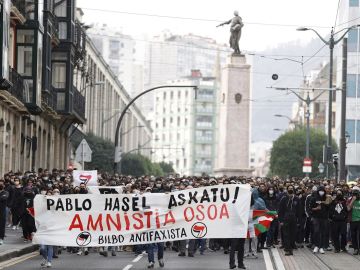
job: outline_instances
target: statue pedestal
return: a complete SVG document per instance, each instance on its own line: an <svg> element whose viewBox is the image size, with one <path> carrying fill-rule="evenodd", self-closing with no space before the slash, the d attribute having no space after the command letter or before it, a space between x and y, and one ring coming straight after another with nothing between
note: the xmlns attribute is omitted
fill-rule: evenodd
<svg viewBox="0 0 360 270"><path fill-rule="evenodd" d="M232 55L228 57L228 63L222 70L222 77L219 110L219 115L217 161L214 172L216 176L220 176L224 175L231 176L252 176L252 169L249 168L249 155L250 133L250 70L251 66L246 63L246 59L244 55Z"/></svg>

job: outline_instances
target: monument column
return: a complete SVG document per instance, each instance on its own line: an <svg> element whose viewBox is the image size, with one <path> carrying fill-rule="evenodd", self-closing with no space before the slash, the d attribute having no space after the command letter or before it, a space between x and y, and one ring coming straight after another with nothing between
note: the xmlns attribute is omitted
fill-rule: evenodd
<svg viewBox="0 0 360 270"><path fill-rule="evenodd" d="M221 92L220 96L219 111L218 140L218 146L216 167L214 171L216 176L220 176L224 175L231 176L251 176L252 171L249 167L250 119L250 65L246 63L246 59L244 55L238 54L234 54L228 57L228 62L222 70Z"/></svg>

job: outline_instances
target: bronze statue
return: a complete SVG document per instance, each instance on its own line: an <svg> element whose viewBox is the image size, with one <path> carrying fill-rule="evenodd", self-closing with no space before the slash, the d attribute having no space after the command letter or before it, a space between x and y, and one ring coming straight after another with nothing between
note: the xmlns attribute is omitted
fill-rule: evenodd
<svg viewBox="0 0 360 270"><path fill-rule="evenodd" d="M230 30L231 34L229 42L230 43L230 47L234 50L234 55L240 55L241 53L239 47L239 41L241 36L242 28L244 25L242 21L242 18L239 16L238 11L234 11L234 13L235 17L234 17L230 20L220 24L216 27L222 26L227 24L231 24L230 26Z"/></svg>

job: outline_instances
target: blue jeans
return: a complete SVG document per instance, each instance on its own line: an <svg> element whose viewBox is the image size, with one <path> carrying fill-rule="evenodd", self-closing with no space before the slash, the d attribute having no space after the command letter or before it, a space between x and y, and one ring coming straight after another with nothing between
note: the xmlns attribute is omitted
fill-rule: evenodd
<svg viewBox="0 0 360 270"><path fill-rule="evenodd" d="M157 247L158 255L158 260L162 259L163 258L164 248L164 243L152 243L147 245L148 261L153 263L155 262L154 257L154 251Z"/></svg>
<svg viewBox="0 0 360 270"><path fill-rule="evenodd" d="M53 254L53 246L47 245L41 245L40 248L40 252L44 259L48 261L48 262L52 262Z"/></svg>

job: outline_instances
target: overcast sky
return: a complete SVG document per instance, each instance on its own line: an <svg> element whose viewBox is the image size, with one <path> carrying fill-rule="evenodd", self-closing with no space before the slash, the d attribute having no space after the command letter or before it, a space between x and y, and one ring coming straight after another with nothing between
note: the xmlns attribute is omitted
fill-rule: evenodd
<svg viewBox="0 0 360 270"><path fill-rule="evenodd" d="M302 33L295 30L297 26L311 26L319 30L324 36L330 32L330 27L334 25L337 8L338 0L236 0L224 0L220 1L198 0L103 0L78 0L78 7L84 8L84 22L89 23L103 23L122 29L124 34L129 34L139 39L144 34L150 37L159 33L164 29L168 29L175 34L184 34L191 33L213 38L222 43L227 43L229 36L229 26L218 28L214 27L221 21L229 20L232 16L234 10L238 10L245 24L240 45L242 50L253 51L259 51L276 46L279 43L295 40L300 40L305 43L314 37L314 33ZM172 18L126 14L125 12L176 17L183 17L203 20L178 19ZM108 12L99 10L108 10Z"/></svg>

